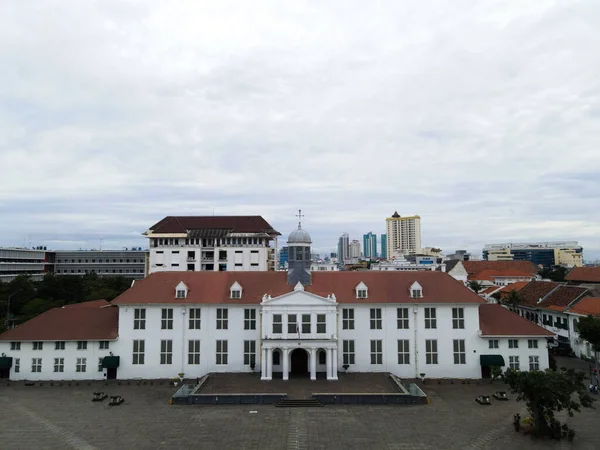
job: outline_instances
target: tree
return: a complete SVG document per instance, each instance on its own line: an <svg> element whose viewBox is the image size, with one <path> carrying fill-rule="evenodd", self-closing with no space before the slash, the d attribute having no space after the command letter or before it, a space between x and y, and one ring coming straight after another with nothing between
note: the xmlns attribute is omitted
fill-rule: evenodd
<svg viewBox="0 0 600 450"><path fill-rule="evenodd" d="M545 279L549 279L553 281L558 282L564 281L567 273L567 269L562 266L554 266L550 267L546 267L540 272L540 276Z"/></svg>
<svg viewBox="0 0 600 450"><path fill-rule="evenodd" d="M478 281L469 281L468 283L468 287L476 293L480 293L478 292L481 291L483 287Z"/></svg>
<svg viewBox="0 0 600 450"><path fill-rule="evenodd" d="M505 305L515 308L521 304L522 302L522 298L518 293L517 291L513 290L511 290L508 295L503 298L501 302Z"/></svg>
<svg viewBox="0 0 600 450"><path fill-rule="evenodd" d="M596 364L597 368L599 363L600 341L600 317L589 315L580 319L577 325L577 331L580 337L585 340L591 344L595 353Z"/></svg>
<svg viewBox="0 0 600 450"><path fill-rule="evenodd" d="M503 376L504 381L508 384L513 393L517 394L517 401L525 401L533 421L534 433L538 436L555 436L554 432L557 422L554 417L555 412L566 410L570 418L574 411L580 412L581 407L591 407L594 401L588 393L584 383L585 373L562 367L559 371L549 369L542 371L537 370L523 371L508 369Z"/></svg>

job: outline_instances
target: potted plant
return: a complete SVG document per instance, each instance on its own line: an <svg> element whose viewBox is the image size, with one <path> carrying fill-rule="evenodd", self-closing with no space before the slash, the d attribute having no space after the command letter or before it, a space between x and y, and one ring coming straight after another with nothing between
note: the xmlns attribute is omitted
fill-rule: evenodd
<svg viewBox="0 0 600 450"><path fill-rule="evenodd" d="M178 376L180 381L183 381L184 377L184 373L182 372L183 373L179 373Z"/></svg>
<svg viewBox="0 0 600 450"><path fill-rule="evenodd" d="M425 375L427 374L423 373L418 374L420 375L421 379L422 382L425 383Z"/></svg>
<svg viewBox="0 0 600 450"><path fill-rule="evenodd" d="M180 378L173 378L172 381L174 386L177 387L180 381Z"/></svg>
<svg viewBox="0 0 600 450"><path fill-rule="evenodd" d="M343 364L343 366L342 366L344 369L346 373L347 373L347 372L349 368L349 364Z"/></svg>
<svg viewBox="0 0 600 450"><path fill-rule="evenodd" d="M250 368L252 372L253 374L255 370L255 362L251 362L250 364Z"/></svg>

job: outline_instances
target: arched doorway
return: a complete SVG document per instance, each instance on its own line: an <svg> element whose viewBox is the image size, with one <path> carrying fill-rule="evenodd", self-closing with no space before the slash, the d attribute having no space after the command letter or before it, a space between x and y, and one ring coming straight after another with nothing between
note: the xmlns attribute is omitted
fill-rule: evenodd
<svg viewBox="0 0 600 450"><path fill-rule="evenodd" d="M291 364L291 375L296 376L307 376L309 372L309 360L307 351L299 348L292 351L290 356Z"/></svg>

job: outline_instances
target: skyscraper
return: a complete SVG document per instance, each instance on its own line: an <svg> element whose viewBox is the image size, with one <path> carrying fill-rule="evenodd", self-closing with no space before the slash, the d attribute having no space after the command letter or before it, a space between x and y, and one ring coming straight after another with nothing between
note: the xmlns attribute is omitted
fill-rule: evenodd
<svg viewBox="0 0 600 450"><path fill-rule="evenodd" d="M397 254L413 254L419 252L421 248L420 216L416 215L415 216L401 217L396 211L392 216L386 219L387 245L387 254L389 259Z"/></svg>
<svg viewBox="0 0 600 450"><path fill-rule="evenodd" d="M340 237L338 243L338 262L343 265L345 260L349 258L350 249L349 248L349 237L348 233L343 233Z"/></svg>
<svg viewBox="0 0 600 450"><path fill-rule="evenodd" d="M363 235L363 256L366 258L377 258L377 236L371 232Z"/></svg>
<svg viewBox="0 0 600 450"><path fill-rule="evenodd" d="M360 243L358 240L352 240L352 241L349 246L350 247L350 251L349 252L350 258L355 259L359 258L361 256L361 252Z"/></svg>
<svg viewBox="0 0 600 450"><path fill-rule="evenodd" d="M388 258L387 247L387 234L382 234L381 237L381 252L380 257L385 260L389 259Z"/></svg>

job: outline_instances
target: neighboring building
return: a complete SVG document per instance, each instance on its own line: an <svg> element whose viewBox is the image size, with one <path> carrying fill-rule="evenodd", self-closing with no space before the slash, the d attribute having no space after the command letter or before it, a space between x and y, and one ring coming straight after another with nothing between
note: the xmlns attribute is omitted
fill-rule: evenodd
<svg viewBox="0 0 600 450"><path fill-rule="evenodd" d="M289 257L288 247L286 245L284 248L283 246L279 252L279 270L287 270Z"/></svg>
<svg viewBox="0 0 600 450"><path fill-rule="evenodd" d="M260 372L262 380L271 380L277 372L287 381L290 373L314 380L320 372L329 380L336 380L341 367L350 372L390 372L402 378L418 378L422 372L429 378L478 378L491 376L491 367L498 365L524 370L544 370L549 366L546 340L552 334L498 305L488 305L479 297L446 274L435 271L401 272L310 272L310 235L300 228L289 235L289 272L173 272L156 272L135 284L111 303L113 307L103 304L82 304L72 310L66 308L54 309L0 335L0 376L20 380L171 378L182 372L188 379L214 372Z"/></svg>
<svg viewBox="0 0 600 450"><path fill-rule="evenodd" d="M0 248L0 282L9 282L20 275L28 275L34 280L41 280L46 273L52 270L52 256L44 249L6 248Z"/></svg>
<svg viewBox="0 0 600 450"><path fill-rule="evenodd" d="M356 260L361 257L361 249L360 242L357 240L352 240L350 244L350 259L355 260Z"/></svg>
<svg viewBox="0 0 600 450"><path fill-rule="evenodd" d="M420 216L416 215L415 216L401 217L396 211L392 216L386 219L387 253L387 258L400 254L414 254L419 252L421 248L421 233Z"/></svg>
<svg viewBox="0 0 600 450"><path fill-rule="evenodd" d="M593 346L588 342L580 337L577 331L577 326L580 319L589 315L600 317L600 297L585 297L569 308L566 312L569 322L569 329L572 330L570 337L570 346L577 357L595 358L595 354Z"/></svg>
<svg viewBox="0 0 600 450"><path fill-rule="evenodd" d="M101 277L112 276L122 276L127 278L140 279L145 278L148 253L148 251L140 248L135 248L130 250L126 249L122 250L56 250L54 253L54 273L57 275L66 275L81 276L90 273L94 273Z"/></svg>
<svg viewBox="0 0 600 450"><path fill-rule="evenodd" d="M377 235L370 232L363 235L363 257L373 259L377 258Z"/></svg>
<svg viewBox="0 0 600 450"><path fill-rule="evenodd" d="M531 262L525 261L447 261L447 270L450 275L456 279L465 283L476 279L478 274L486 270L490 270L498 272L505 271L518 272L529 275L533 278L537 277L537 268ZM517 279L515 281L526 281ZM507 282L511 280L510 278Z"/></svg>
<svg viewBox="0 0 600 450"><path fill-rule="evenodd" d="M339 271L339 266L337 263L333 262L328 262L321 261L317 262L312 262L310 268L311 272L316 271Z"/></svg>
<svg viewBox="0 0 600 450"><path fill-rule="evenodd" d="M533 281L537 276L533 274L516 270L500 270L486 269L468 276L468 281L477 281L483 286L487 286L491 285L498 286L507 286L519 282L526 282Z"/></svg>
<svg viewBox="0 0 600 450"><path fill-rule="evenodd" d="M455 253L447 255L445 260L452 261L450 260L466 261L470 260L471 256L472 255L465 250L456 250Z"/></svg>
<svg viewBox="0 0 600 450"><path fill-rule="evenodd" d="M381 261L371 264L370 270L379 271L421 271L425 270L446 272L446 268L445 263L437 262L437 258L431 257L415 257L413 262L401 255L389 261Z"/></svg>
<svg viewBox="0 0 600 450"><path fill-rule="evenodd" d="M388 259L387 246L387 234L382 234L381 237L381 253L380 255L381 259L386 260Z"/></svg>
<svg viewBox="0 0 600 450"><path fill-rule="evenodd" d="M343 233L340 237L338 241L337 256L338 254L338 262L340 265L344 265L346 261L350 259L350 242L348 233Z"/></svg>
<svg viewBox="0 0 600 450"><path fill-rule="evenodd" d="M275 270L277 238L280 234L261 216L187 216L183 217L167 216L143 234L148 237L150 245L149 264L149 273L168 271L262 271Z"/></svg>
<svg viewBox="0 0 600 450"><path fill-rule="evenodd" d="M579 267L583 266L583 248L575 241L563 241L559 242L517 243L488 244L483 248L483 260L503 260L530 261L537 266L550 267L557 265L562 265L568 267Z"/></svg>

